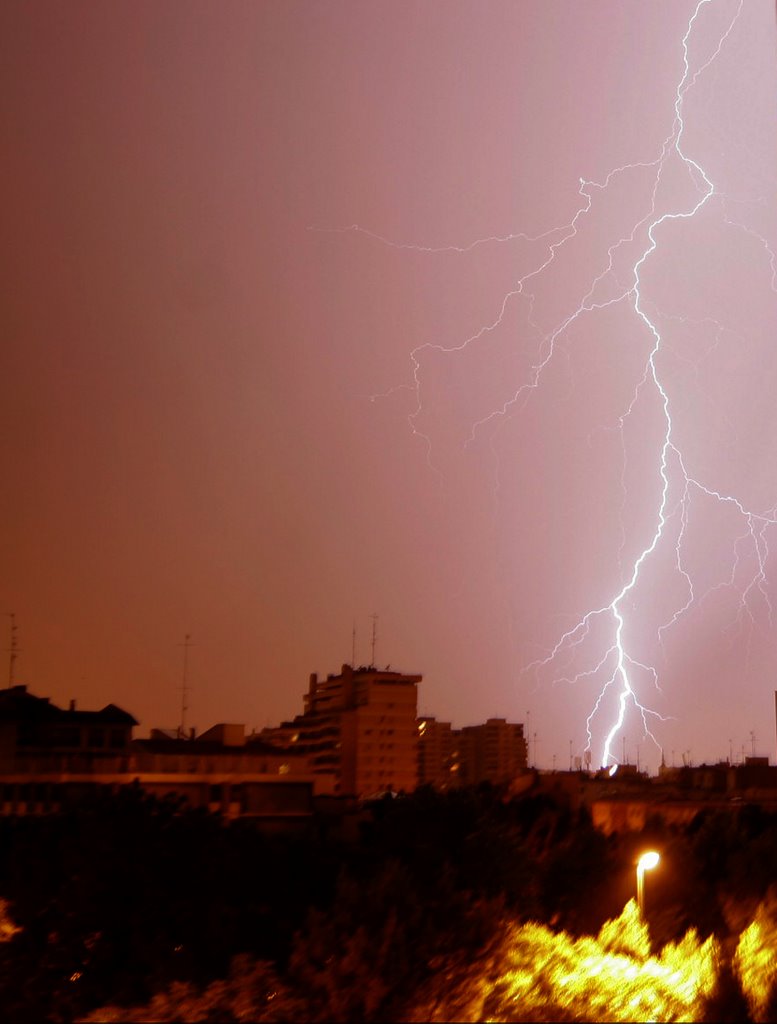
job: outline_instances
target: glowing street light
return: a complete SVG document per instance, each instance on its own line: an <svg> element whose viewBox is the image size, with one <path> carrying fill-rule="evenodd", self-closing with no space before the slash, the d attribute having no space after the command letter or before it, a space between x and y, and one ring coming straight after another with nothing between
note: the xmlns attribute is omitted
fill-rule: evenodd
<svg viewBox="0 0 777 1024"><path fill-rule="evenodd" d="M659 862L660 858L659 854L654 851L650 851L641 855L637 864L637 902L639 911L641 915L644 913L644 871L654 869Z"/></svg>

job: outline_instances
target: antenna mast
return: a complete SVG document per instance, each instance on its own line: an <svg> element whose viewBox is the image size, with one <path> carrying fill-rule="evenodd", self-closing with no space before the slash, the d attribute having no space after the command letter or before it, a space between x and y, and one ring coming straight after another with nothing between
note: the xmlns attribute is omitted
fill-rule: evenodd
<svg viewBox="0 0 777 1024"><path fill-rule="evenodd" d="M11 621L10 626L9 666L8 683L9 689L14 685L15 675L15 665L18 655L18 642L17 627L15 621L15 613L12 612L8 614Z"/></svg>
<svg viewBox="0 0 777 1024"><path fill-rule="evenodd" d="M354 619L352 630L352 657L351 666L354 670L356 667L356 623Z"/></svg>
<svg viewBox="0 0 777 1024"><path fill-rule="evenodd" d="M527 767L533 767L533 763L531 745L532 738L531 727L531 711L527 709L526 716L526 727L524 731L527 760Z"/></svg>
<svg viewBox="0 0 777 1024"><path fill-rule="evenodd" d="M377 636L377 625L378 617L377 613L373 613L371 617L372 621L371 651L371 666L375 668L375 655Z"/></svg>
<svg viewBox="0 0 777 1024"><path fill-rule="evenodd" d="M188 684L188 656L189 648L194 645L191 642L190 634L186 633L183 644L177 645L183 647L183 664L181 694L181 713L179 729L179 738L185 738L185 726L186 714L188 710L188 705L187 701L189 689Z"/></svg>

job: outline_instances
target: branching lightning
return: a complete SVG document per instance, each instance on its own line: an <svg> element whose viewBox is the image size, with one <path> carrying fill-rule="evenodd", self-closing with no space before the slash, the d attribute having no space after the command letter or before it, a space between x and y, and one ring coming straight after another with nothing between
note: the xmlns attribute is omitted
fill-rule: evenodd
<svg viewBox="0 0 777 1024"><path fill-rule="evenodd" d="M410 352L411 380L399 387L410 390L416 399L407 419L413 433L424 441L430 466L434 469L432 438L419 426L423 407L423 359L431 352L451 355L476 345L503 324L509 305L521 297L528 302L527 322L542 338L529 374L503 404L472 424L466 444L471 444L488 423L503 422L541 388L544 374L555 357L559 340L581 319L618 304L629 304L640 332L646 332L650 348L629 402L616 422L603 428L619 431L625 467L624 429L635 409L648 398L659 403L663 426L654 462L658 484L652 528L634 559L624 567L625 533L622 523L619 556L621 575L618 589L606 603L585 612L545 655L525 667L538 677L577 656L593 640L592 626L606 627L606 638L586 669L570 675L560 669L554 681L574 685L586 680L603 681L586 720L587 752L593 747L593 722L606 714L611 714L598 759L603 768L618 763L612 749L630 711L636 714L644 735L661 747L653 731L656 722L666 720L640 695L646 686L660 692L659 669L638 659L629 644L629 605L645 568L661 545L674 541L673 566L686 596L658 630L659 647L665 636L693 606L704 602L712 591L726 586L739 591L738 627L753 629L755 604L760 602L772 622L772 609L767 588L768 531L777 521L777 502L769 509L752 509L741 499L697 475L676 437L670 391L661 374L661 356L668 348L662 323L689 318L664 315L643 295L643 275L670 224L690 221L714 203L720 203L726 225L749 235L762 249L771 271L771 289L777 293L777 258L767 239L729 215L730 198L717 190L706 169L684 148L685 125L683 109L686 96L720 56L743 10L744 0L739 0L708 58L692 69L688 46L705 8L718 0L698 0L681 38L682 73L675 90L671 127L656 158L617 166L600 182L579 179L580 206L566 223L534 236L516 233L481 238L463 246L425 246L397 242L356 225L332 230L359 234L392 248L431 254L449 252L464 255L482 246L519 240L543 247L540 256L506 293L496 309L477 331L455 344L424 343ZM589 285L572 312L546 333L534 322L532 284L545 274L578 233L581 223L616 179L635 170L654 175L647 204L629 232L610 245L601 266L594 269ZM734 546L730 576L700 595L695 592L693 576L684 556L691 506L693 501L716 503L733 511L743 524ZM693 200L660 213L659 195L669 163L679 161L695 193ZM622 248L640 245L625 283L617 280L616 259ZM711 332L708 355L730 329L711 318L696 322ZM746 548L755 567L744 570ZM398 388L371 397L387 397ZM615 283L615 294L603 290ZM625 476L620 477L625 502Z"/></svg>

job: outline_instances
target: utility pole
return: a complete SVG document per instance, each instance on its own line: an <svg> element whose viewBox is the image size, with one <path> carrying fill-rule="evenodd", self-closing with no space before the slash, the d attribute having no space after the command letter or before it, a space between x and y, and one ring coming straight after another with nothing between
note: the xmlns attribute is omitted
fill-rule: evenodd
<svg viewBox="0 0 777 1024"><path fill-rule="evenodd" d="M186 714L188 710L187 698L189 689L188 684L188 653L191 646L192 646L190 634L186 633L183 644L177 645L183 648L183 664L181 694L181 713L179 729L179 738L185 738L185 732Z"/></svg>
<svg viewBox="0 0 777 1024"><path fill-rule="evenodd" d="M753 757L755 757L755 734L754 730L750 730L751 746L751 752Z"/></svg>
<svg viewBox="0 0 777 1024"><path fill-rule="evenodd" d="M356 667L356 623L354 619L352 630L352 657L351 666L354 670Z"/></svg>

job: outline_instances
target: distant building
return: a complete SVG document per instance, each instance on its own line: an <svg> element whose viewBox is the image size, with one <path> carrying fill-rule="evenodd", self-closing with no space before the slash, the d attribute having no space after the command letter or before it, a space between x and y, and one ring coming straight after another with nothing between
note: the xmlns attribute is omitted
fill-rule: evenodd
<svg viewBox="0 0 777 1024"><path fill-rule="evenodd" d="M459 783L459 763L454 755L456 748L456 737L450 722L440 722L430 715L418 719L417 725L418 737L418 777L419 785L431 785L440 790L447 789Z"/></svg>
<svg viewBox="0 0 777 1024"><path fill-rule="evenodd" d="M411 792L417 787L418 775L417 687L423 677L369 667L354 668L344 664L340 674L321 679L311 673L303 714L277 728L263 730L259 738L287 751L296 749L308 756L311 769L316 774L334 773L336 794L366 798L388 790Z"/></svg>
<svg viewBox="0 0 777 1024"><path fill-rule="evenodd" d="M509 723L504 719L492 718L482 724L465 727L455 732L454 763L459 764L458 773L461 785L475 785L481 782L490 782L494 784L507 784L527 768L528 753L523 724Z"/></svg>

